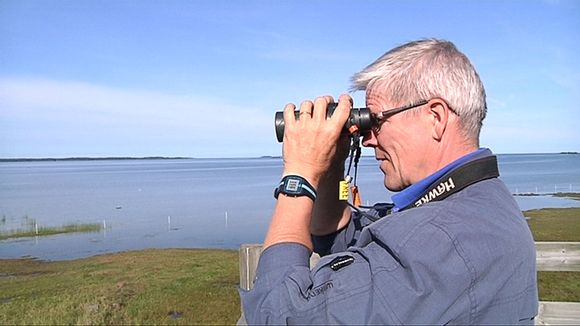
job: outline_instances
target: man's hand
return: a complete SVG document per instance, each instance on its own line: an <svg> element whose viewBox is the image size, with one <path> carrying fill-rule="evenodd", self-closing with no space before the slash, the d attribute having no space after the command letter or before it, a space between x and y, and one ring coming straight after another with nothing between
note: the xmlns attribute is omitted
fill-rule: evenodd
<svg viewBox="0 0 580 326"><path fill-rule="evenodd" d="M292 174L299 175L307 179L316 189L320 188L319 195L325 203L324 197L328 197L327 181L323 178L344 170L344 159L348 153L348 148L345 155L344 141L339 141L342 130L349 116L352 105L352 100L347 94L340 97L339 103L332 116L328 120L326 117L327 107L333 100L331 96L319 97L314 102L306 101L301 104L299 120L294 115L295 106L291 104L286 105L284 112L285 127L283 156L284 162L284 176ZM293 197L280 195L264 243L264 248L283 242L299 243L311 249L310 225L313 213L314 204L309 197Z"/></svg>
<svg viewBox="0 0 580 326"><path fill-rule="evenodd" d="M284 169L283 175L296 174L303 176L316 188L319 184L321 177L328 172L330 168L334 169L343 168L344 160L348 154L348 148L344 154L344 140L339 143L339 138L343 128L349 116L352 105L352 99L347 95L342 95L338 105L330 119L326 119L327 106L334 101L330 96L318 97L313 104L311 101L305 101L301 104L299 119L296 120L294 114L295 107L292 103L285 106L284 113L285 128L283 149ZM342 165L335 166L336 161L342 159Z"/></svg>

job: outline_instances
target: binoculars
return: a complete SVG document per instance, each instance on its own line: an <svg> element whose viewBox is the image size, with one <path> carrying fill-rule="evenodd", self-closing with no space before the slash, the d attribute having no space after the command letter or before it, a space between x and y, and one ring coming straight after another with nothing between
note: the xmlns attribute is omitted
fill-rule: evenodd
<svg viewBox="0 0 580 326"><path fill-rule="evenodd" d="M370 131L372 127L372 118L368 108L352 108L348 119L343 129L343 133L349 133L355 125L359 134L364 134ZM275 112L275 129L278 142L283 142L284 134L284 117L282 111ZM331 117L336 108L339 103L330 103L327 107L327 112L326 114L327 118ZM300 111L295 111L295 116L297 120L299 118Z"/></svg>

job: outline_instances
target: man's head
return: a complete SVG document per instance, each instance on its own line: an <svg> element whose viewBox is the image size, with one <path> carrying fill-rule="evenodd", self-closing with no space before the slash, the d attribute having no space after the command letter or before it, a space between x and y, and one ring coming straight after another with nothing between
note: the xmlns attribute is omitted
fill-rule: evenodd
<svg viewBox="0 0 580 326"><path fill-rule="evenodd" d="M477 73L466 56L460 52L451 42L433 39L426 39L405 44L389 51L352 78L352 90L366 90L367 106L375 114L384 113L373 132L365 138L364 145L375 148L376 158L381 161L381 169L385 174L385 185L391 190L398 191L420 180L461 156L479 147L479 134L486 111L485 90ZM398 107L413 106L413 108L391 115L389 111Z"/></svg>

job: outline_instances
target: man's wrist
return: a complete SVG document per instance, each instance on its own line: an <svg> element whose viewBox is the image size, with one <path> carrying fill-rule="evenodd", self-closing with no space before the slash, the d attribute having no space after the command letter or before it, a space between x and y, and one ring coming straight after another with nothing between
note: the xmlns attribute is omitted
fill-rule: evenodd
<svg viewBox="0 0 580 326"><path fill-rule="evenodd" d="M316 201L317 193L316 189L304 178L300 176L296 175L288 175L283 177L278 186L274 192L274 196L277 200L280 194L283 194L292 197L298 197L305 196L310 198L313 202Z"/></svg>
<svg viewBox="0 0 580 326"><path fill-rule="evenodd" d="M321 176L314 173L309 173L304 171L288 169L285 169L282 175L282 178L287 177L285 176L295 175L299 176L303 178L315 189L317 189L321 181Z"/></svg>

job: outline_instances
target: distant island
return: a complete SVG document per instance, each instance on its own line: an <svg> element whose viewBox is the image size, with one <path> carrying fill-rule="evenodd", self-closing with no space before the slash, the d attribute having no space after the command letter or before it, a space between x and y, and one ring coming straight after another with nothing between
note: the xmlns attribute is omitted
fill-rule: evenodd
<svg viewBox="0 0 580 326"><path fill-rule="evenodd" d="M281 156L274 156L267 155L259 157L261 159L280 159L283 157Z"/></svg>
<svg viewBox="0 0 580 326"><path fill-rule="evenodd" d="M79 157L57 158L0 158L0 162L28 162L61 161L91 161L114 160L165 160L188 159L192 159L189 157L172 157L154 156L149 157Z"/></svg>
<svg viewBox="0 0 580 326"><path fill-rule="evenodd" d="M226 159L282 159L282 156L278 155L262 155L264 156L252 157L206 157L202 158L190 157L174 157L158 156L136 157L76 157L54 158L0 158L0 163L11 162L43 162L74 161L94 161L117 160L203 160ZM500 154L498 155L536 155L540 154L561 155L578 155L580 152L572 151L565 151L557 153L516 153L512 154L508 153ZM367 158L374 158L374 155L367 154L361 156Z"/></svg>

